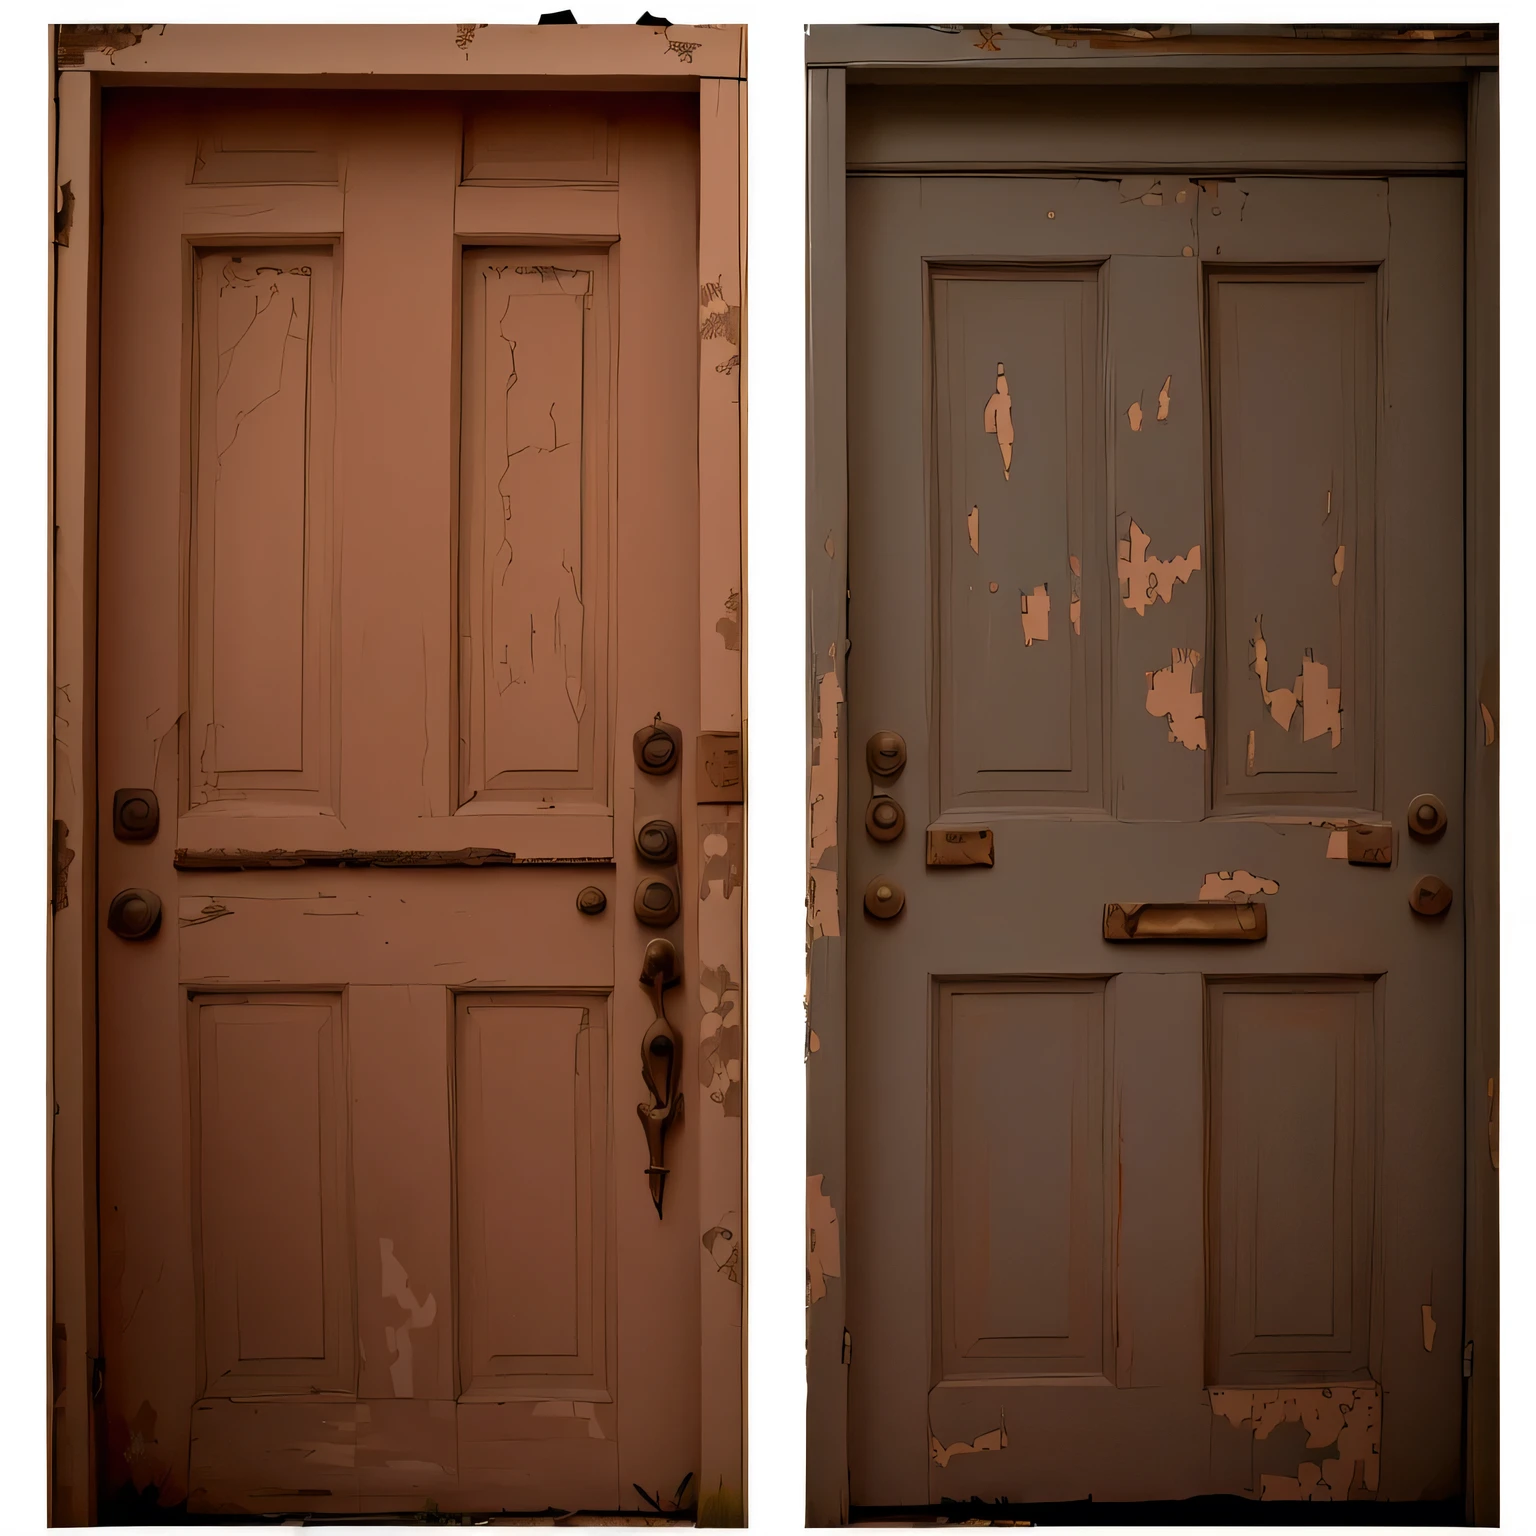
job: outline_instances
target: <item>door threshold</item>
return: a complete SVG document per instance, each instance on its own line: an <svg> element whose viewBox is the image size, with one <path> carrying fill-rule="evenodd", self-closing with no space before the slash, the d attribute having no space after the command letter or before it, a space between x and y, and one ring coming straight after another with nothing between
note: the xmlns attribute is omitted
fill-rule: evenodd
<svg viewBox="0 0 1536 1536"><path fill-rule="evenodd" d="M1435 1501L1391 1501L1383 1499L1359 1499L1336 1502L1265 1501L1233 1495L1205 1495L1183 1500L1125 1502L1085 1500L1043 1503L948 1501L938 1505L887 1507L850 1507L849 1525L869 1527L987 1525L1024 1527L1111 1526L1459 1526L1467 1524L1463 1495Z"/></svg>

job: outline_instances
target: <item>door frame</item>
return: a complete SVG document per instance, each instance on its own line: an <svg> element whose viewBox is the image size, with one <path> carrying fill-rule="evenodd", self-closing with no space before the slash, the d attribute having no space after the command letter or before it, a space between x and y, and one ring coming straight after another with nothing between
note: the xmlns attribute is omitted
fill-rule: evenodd
<svg viewBox="0 0 1536 1536"><path fill-rule="evenodd" d="M675 91L700 97L698 270L701 326L698 417L701 733L741 737L745 732L744 660L745 373L739 362L745 348L746 28L738 26L340 25L123 25L49 27L53 201L50 211L49 505L50 511L48 679L53 715L49 732L47 1018L48 1170L48 1436L50 1525L94 1524L101 1450L97 1134L95 659L100 246L100 132L103 92L145 86L352 89ZM744 1272L739 1290L714 1285L716 1263L700 1242L701 1524L742 1525L745 1508ZM740 1140L724 1118L699 1116L700 1163L745 1215ZM715 621L728 594L737 601L738 648L723 643ZM723 936L730 952L706 957L742 973L740 918ZM735 336L709 317L734 308Z"/></svg>
<svg viewBox="0 0 1536 1536"><path fill-rule="evenodd" d="M807 1308L807 1524L846 1525L849 1515L847 1368L860 1342L849 1334L845 1290L851 1254L826 1262L847 1191L846 929L855 902L836 874L849 838L847 709L846 136L847 88L938 84L1085 85L1465 83L1466 87L1465 476L1466 556L1465 704L1466 862L1462 911L1466 943L1465 1135L1464 1495L1468 1522L1495 1526L1499 1520L1499 1378L1497 1108L1499 1058L1498 822L1499 265L1497 28L1447 28L1429 35L1383 26L1314 28L1270 25L1235 28L811 26L807 36L808 180L807 434L808 782L810 840L807 852L807 1232L816 1236L821 1284ZM1287 170L1331 169L1323 159Z"/></svg>

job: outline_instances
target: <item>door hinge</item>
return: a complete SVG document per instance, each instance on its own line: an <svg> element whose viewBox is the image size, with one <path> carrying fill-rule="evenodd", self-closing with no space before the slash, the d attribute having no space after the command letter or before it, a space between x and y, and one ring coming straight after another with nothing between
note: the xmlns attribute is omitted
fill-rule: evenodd
<svg viewBox="0 0 1536 1536"><path fill-rule="evenodd" d="M1464 1346L1462 1357L1462 1373L1464 1379L1470 1379L1473 1373L1474 1344L1469 1340Z"/></svg>
<svg viewBox="0 0 1536 1536"><path fill-rule="evenodd" d="M850 1331L845 1327L842 1340L841 1359L841 1364L848 1367L851 1363L852 1344Z"/></svg>

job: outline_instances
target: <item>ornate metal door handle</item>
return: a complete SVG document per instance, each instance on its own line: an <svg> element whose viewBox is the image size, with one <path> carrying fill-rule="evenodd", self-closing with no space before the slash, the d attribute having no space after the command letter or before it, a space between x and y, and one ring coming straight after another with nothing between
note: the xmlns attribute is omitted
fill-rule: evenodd
<svg viewBox="0 0 1536 1536"><path fill-rule="evenodd" d="M647 944L640 980L653 993L655 1017L641 1040L641 1074L652 1101L637 1104L637 1114L645 1131L648 1153L647 1175L652 1198L660 1220L667 1169L665 1158L665 1137L681 1110L680 1074L681 1040L664 1012L663 989L678 982L676 949L669 940L658 938Z"/></svg>

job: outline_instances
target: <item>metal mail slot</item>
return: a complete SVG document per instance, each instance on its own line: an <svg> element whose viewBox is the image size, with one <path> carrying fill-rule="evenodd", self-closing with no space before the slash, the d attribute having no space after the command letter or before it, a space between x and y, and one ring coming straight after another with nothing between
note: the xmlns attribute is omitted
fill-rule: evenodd
<svg viewBox="0 0 1536 1536"><path fill-rule="evenodd" d="M1103 936L1106 941L1173 940L1204 942L1249 942L1263 940L1267 934L1267 916L1265 903L1197 902L1189 903L1110 903L1104 907Z"/></svg>

